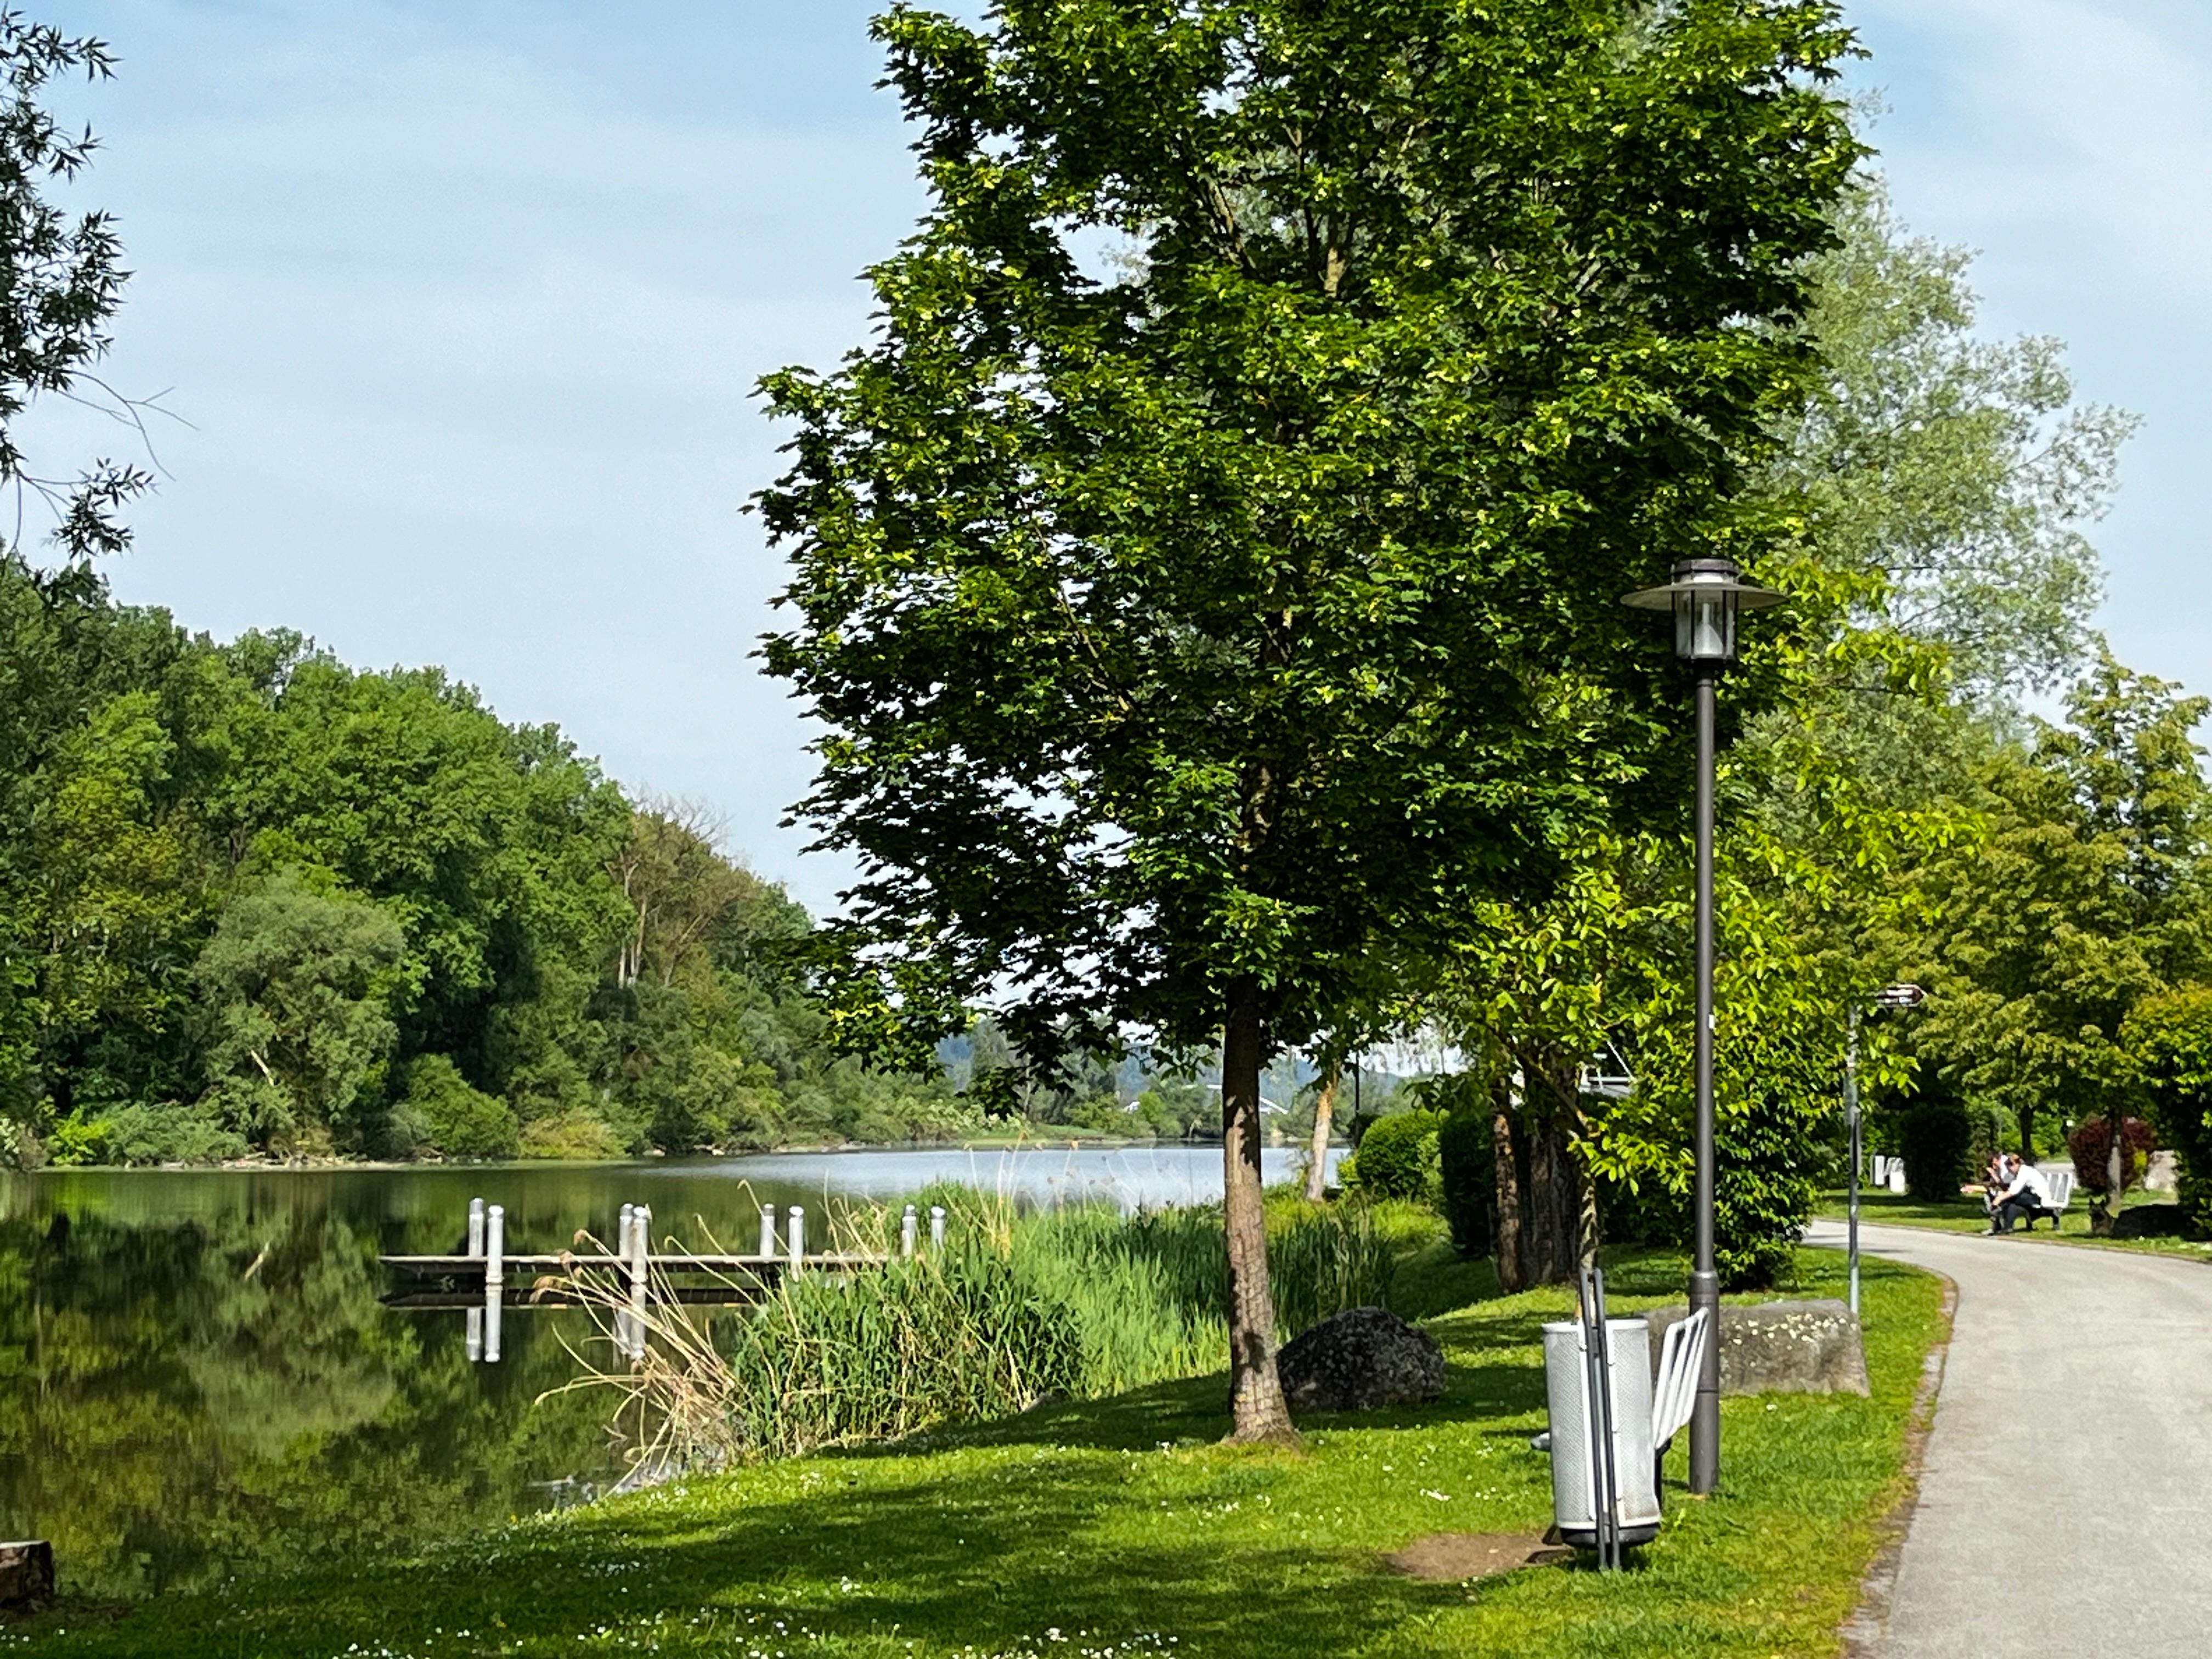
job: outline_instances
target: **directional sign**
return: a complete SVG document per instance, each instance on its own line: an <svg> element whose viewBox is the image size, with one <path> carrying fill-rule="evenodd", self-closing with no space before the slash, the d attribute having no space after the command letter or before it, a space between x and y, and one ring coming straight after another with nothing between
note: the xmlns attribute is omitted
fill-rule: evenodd
<svg viewBox="0 0 2212 1659"><path fill-rule="evenodd" d="M1890 985L1876 994L1874 1000L1877 1006L1887 1009L1907 1009L1917 1006L1925 1000L1928 994L1924 988L1916 984L1907 982Z"/></svg>

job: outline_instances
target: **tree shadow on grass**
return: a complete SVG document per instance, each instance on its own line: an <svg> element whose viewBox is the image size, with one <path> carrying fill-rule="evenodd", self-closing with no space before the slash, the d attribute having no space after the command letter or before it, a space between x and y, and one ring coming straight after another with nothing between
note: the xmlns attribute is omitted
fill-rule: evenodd
<svg viewBox="0 0 2212 1659"><path fill-rule="evenodd" d="M410 1652L435 1630L471 1632L490 1650L524 1656L577 1652L592 1632L659 1624L662 1650L746 1651L745 1635L773 1635L769 1650L904 1644L1000 1654L1164 1643L1221 1655L1328 1655L1362 1650L1407 1621L1467 1600L1462 1587L1407 1580L1381 1566L1371 1549L1260 1529L1227 1514L1285 1473L1266 1455L1231 1459L1171 1493L1172 1516L1132 1493L1129 1460L1093 1455L989 1464L949 1473L925 1460L907 1480L860 1468L773 1502L702 1485L682 1504L643 1500L569 1517L559 1528L521 1528L413 1563L382 1565L350 1577L293 1580L210 1626L216 1601L184 1603L159 1621L173 1638L198 1633L208 1650L249 1626L263 1654L328 1653L375 1637L374 1651ZM122 1638L145 1617L107 1633Z"/></svg>

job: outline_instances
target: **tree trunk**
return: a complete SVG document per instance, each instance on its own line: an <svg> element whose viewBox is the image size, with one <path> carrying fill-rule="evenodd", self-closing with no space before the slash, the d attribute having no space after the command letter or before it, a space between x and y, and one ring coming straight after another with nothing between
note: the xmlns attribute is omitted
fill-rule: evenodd
<svg viewBox="0 0 2212 1659"><path fill-rule="evenodd" d="M1247 979L1232 988L1224 1026L1222 1085L1231 1427L1231 1442L1291 1443L1297 1437L1283 1396L1276 1367L1273 1306L1268 1274L1261 1161L1260 1079L1263 1042L1258 986Z"/></svg>
<svg viewBox="0 0 2212 1659"><path fill-rule="evenodd" d="M1510 1078L1501 1077L1492 1085L1492 1131L1496 1194L1493 1263L1501 1290L1509 1295L1527 1288L1522 1265L1522 1241L1520 1158L1514 1121L1512 1090Z"/></svg>
<svg viewBox="0 0 2212 1659"><path fill-rule="evenodd" d="M2035 1148L2034 1133L2036 1120L2036 1109L2031 1105L2022 1105L2016 1110L2021 1136L2020 1155L2024 1164L2032 1164L2035 1161Z"/></svg>
<svg viewBox="0 0 2212 1659"><path fill-rule="evenodd" d="M2106 1118L2110 1141L2106 1162L2106 1181L2103 1194L2092 1201L2090 1214L2092 1236L2112 1237L2124 1199L2127 1179L2129 1158L2124 1135L2124 1112L2117 1109Z"/></svg>
<svg viewBox="0 0 2212 1659"><path fill-rule="evenodd" d="M1528 1155L1522 1224L1524 1284L1531 1285L1573 1283L1576 1269L1577 1224L1580 1208L1574 1159L1557 1109L1542 1097L1523 1099Z"/></svg>
<svg viewBox="0 0 2212 1659"><path fill-rule="evenodd" d="M1309 1202L1318 1203L1324 1198L1326 1188L1326 1164L1333 1119L1333 1108L1340 1081L1340 1066L1333 1060L1318 1081L1316 1097L1316 1119L1310 1146L1309 1166L1305 1176L1305 1195Z"/></svg>

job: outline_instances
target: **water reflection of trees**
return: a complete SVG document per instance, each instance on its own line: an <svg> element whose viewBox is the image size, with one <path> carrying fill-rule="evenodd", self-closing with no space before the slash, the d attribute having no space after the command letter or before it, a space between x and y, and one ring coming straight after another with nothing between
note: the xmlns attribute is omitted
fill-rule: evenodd
<svg viewBox="0 0 2212 1659"><path fill-rule="evenodd" d="M68 1586L94 1594L143 1594L252 1568L254 1564L420 1541L530 1506L532 1484L604 1467L608 1458L589 1404L572 1397L529 1403L572 1370L544 1313L511 1320L507 1363L493 1369L467 1364L458 1314L397 1315L380 1307L376 1237L335 1214L303 1207L258 1217L245 1211L191 1222L126 1225L98 1217L0 1219L0 1528L52 1539Z"/></svg>

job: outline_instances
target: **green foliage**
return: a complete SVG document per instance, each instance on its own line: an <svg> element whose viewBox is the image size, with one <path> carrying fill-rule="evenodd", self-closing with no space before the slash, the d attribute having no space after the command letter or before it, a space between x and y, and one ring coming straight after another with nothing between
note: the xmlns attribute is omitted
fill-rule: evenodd
<svg viewBox="0 0 2212 1659"><path fill-rule="evenodd" d="M1092 0L1080 7L1006 6L978 28L902 8L879 20L931 198L917 233L871 272L880 329L834 374L788 370L764 382L774 413L795 423L793 471L758 500L771 537L792 553L791 625L764 653L824 725L818 786L800 812L866 867L836 936L840 1013L861 1036L932 1037L962 1023L969 999L1019 986L1006 1017L1035 1054L1076 1034L1142 1026L1178 1048L1211 1042L1229 1011L1297 1045L1372 1000L1378 961L1457 939L1480 904L1547 880L1566 831L1612 816L1615 786L1671 763L1666 642L1622 611L1619 595L1690 550L1762 553L1778 526L1730 501L1808 355L1771 330L1804 305L1803 260L1832 240L1826 216L1860 153L1826 85L1850 41L1822 3L1630 9L1613 0L1507 0L1474 27L1439 29L1432 9L1216 0L1183 9ZM1103 279L1082 256L1102 230L1130 245Z"/></svg>
<svg viewBox="0 0 2212 1659"><path fill-rule="evenodd" d="M1434 1200L1439 1196L1439 1134L1448 1117L1444 1113L1417 1109L1382 1117L1365 1131L1356 1154L1341 1165L1346 1189L1373 1197Z"/></svg>
<svg viewBox="0 0 2212 1659"><path fill-rule="evenodd" d="M1720 1132L1716 1160L1715 1261L1724 1290L1770 1289L1786 1268L1812 1215L1825 1176L1817 1149L1817 1130L1834 1115L1833 1097L1808 1085L1802 1067L1774 1078L1752 1077L1733 1094L1732 1107Z"/></svg>
<svg viewBox="0 0 2212 1659"><path fill-rule="evenodd" d="M1463 1109L1448 1113L1437 1133L1442 1203L1455 1248L1464 1256L1487 1255L1492 1248L1495 1221L1497 1155L1491 1114L1477 1109Z"/></svg>
<svg viewBox="0 0 2212 1659"><path fill-rule="evenodd" d="M496 1158L512 1157L518 1148L519 1128L512 1111L502 1102L470 1085L450 1058L429 1054L410 1063L402 1112L421 1127L424 1144L449 1158Z"/></svg>
<svg viewBox="0 0 2212 1659"><path fill-rule="evenodd" d="M2002 1109L1984 1101L1966 1100L1962 1104L1968 1125L1969 1147L1966 1165L1970 1178L1977 1178L1988 1167L1992 1157L2017 1143L2017 1132ZM1901 1149L1894 1146L1884 1146L1883 1150L1901 1154Z"/></svg>
<svg viewBox="0 0 2212 1659"><path fill-rule="evenodd" d="M257 1145L286 1146L302 1128L340 1123L352 1112L364 1084L387 1058L398 1030L388 1011L406 936L398 923L372 902L315 890L295 872L284 872L232 901L192 969L211 1032L208 1063L228 1117Z"/></svg>
<svg viewBox="0 0 2212 1659"><path fill-rule="evenodd" d="M211 1164L245 1157L250 1150L246 1137L226 1121L233 1115L212 1101L192 1111L132 1103L110 1107L96 1115L63 1125L48 1147L54 1163L60 1165L94 1164L138 1165Z"/></svg>
<svg viewBox="0 0 2212 1659"><path fill-rule="evenodd" d="M1929 921L1906 939L1906 971L1933 993L1911 1027L1914 1049L1971 1093L2013 1112L2031 1158L2039 1111L2080 1120L2101 1114L2133 1086L2133 1063L2119 1035L2132 1010L2147 997L2203 976L2207 962L2206 787L2191 732L2212 706L2154 678L2130 673L2106 655L2068 697L2066 726L2037 723L2031 744L1996 749L1978 768L1978 804L1986 817L1986 834L1929 861L1918 876Z"/></svg>
<svg viewBox="0 0 2212 1659"><path fill-rule="evenodd" d="M510 727L437 671L356 673L291 635L249 635L225 647L182 632L161 612L116 605L89 569L42 574L0 557L0 935L12 967L0 980L0 1122L33 1162L46 1141L61 1161L179 1162L308 1149L401 1158L452 1138L481 1153L568 1156L958 1135L979 1119L939 1079L875 1073L834 1055L799 959L811 926L801 910L723 852L712 816L679 801L629 802L551 728ZM407 1097L423 1060L450 1108L434 1129Z"/></svg>
<svg viewBox="0 0 2212 1659"><path fill-rule="evenodd" d="M2212 989L2193 984L2144 999L2131 1010L2123 1030L2122 1042L2146 1089L2153 1121L2164 1144L2175 1152L2179 1177L2178 1200L2199 1231L2212 1231Z"/></svg>
<svg viewBox="0 0 2212 1659"><path fill-rule="evenodd" d="M632 1149L606 1120L586 1107L577 1106L533 1120L523 1127L518 1151L524 1158L562 1160L608 1160L629 1157Z"/></svg>
<svg viewBox="0 0 2212 1659"><path fill-rule="evenodd" d="M1813 304L1797 328L1820 346L1820 378L1784 415L1755 487L1802 516L1787 557L1769 567L1793 603L1746 629L1747 662L1722 685L1717 872L1721 1206L1750 1226L1772 1227L1765 1262L1802 1227L1808 1188L1790 1170L1818 1165L1832 1139L1844 1010L1892 977L1920 978L1938 989L1924 1020L1946 1040L1942 1060L1996 1058L1985 1011L1949 1003L1923 950L1948 928L1945 894L1923 872L1974 870L1980 855L1975 780L2010 690L2069 673L2081 659L2100 582L2083 529L2103 511L2126 417L2076 404L2054 342L1991 343L1976 331L1964 256L1906 236L1869 179L1839 204L1838 246L1812 261ZM1679 838L1650 833L1594 836L1572 845L1573 873L1547 905L1500 907L1439 976L1441 1018L1469 1050L1501 1051L1529 1079L1555 1075L1608 1043L1644 1085L1618 1105L1572 1101L1567 1090L1529 1091L1536 1106L1562 1115L1613 1215L1634 1230L1664 1237L1688 1189L1689 849ZM1902 1081L1909 1069L1910 1022L1881 1018L1863 1028L1862 1075L1871 1092ZM1990 880L1999 903L2018 878Z"/></svg>
<svg viewBox="0 0 2212 1659"><path fill-rule="evenodd" d="M110 345L106 330L126 279L114 219L105 211L79 212L43 192L76 181L91 161L98 143L88 131L67 127L40 101L52 81L75 72L96 82L111 75L115 58L104 41L74 36L10 10L0 13L0 483L18 499L44 502L53 510L52 541L66 562L80 569L93 557L122 551L131 541L118 509L150 482L143 470L100 459L70 482L30 461L18 445L17 420L43 394L59 394L128 422L138 419L90 371Z"/></svg>
<svg viewBox="0 0 2212 1659"><path fill-rule="evenodd" d="M1904 1159L1909 1191L1915 1199L1933 1201L1955 1197L1968 1174L1974 1136L1967 1109L1956 1090L1932 1078L1923 1081L1896 1106L1899 1151Z"/></svg>

